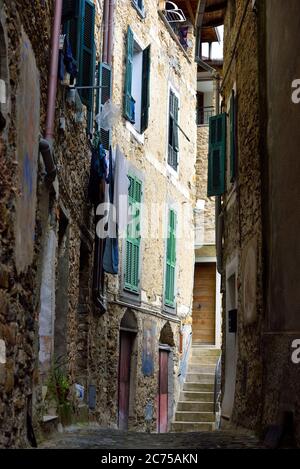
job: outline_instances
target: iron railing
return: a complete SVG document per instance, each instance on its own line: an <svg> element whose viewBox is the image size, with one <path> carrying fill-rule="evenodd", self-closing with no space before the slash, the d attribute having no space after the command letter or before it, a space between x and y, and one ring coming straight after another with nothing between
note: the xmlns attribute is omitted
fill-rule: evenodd
<svg viewBox="0 0 300 469"><path fill-rule="evenodd" d="M209 123L209 118L213 116L215 113L214 107L212 106L208 106L206 107L199 107L197 111L197 125L208 125Z"/></svg>

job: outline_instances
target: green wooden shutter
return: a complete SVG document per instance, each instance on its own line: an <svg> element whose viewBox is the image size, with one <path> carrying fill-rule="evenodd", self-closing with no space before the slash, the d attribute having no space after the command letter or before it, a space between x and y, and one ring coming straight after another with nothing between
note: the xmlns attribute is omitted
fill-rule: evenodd
<svg viewBox="0 0 300 469"><path fill-rule="evenodd" d="M219 115L211 117L209 120L209 144L208 167L208 197L222 195L225 191L225 173L226 151L226 113L224 113Z"/></svg>
<svg viewBox="0 0 300 469"><path fill-rule="evenodd" d="M177 170L179 145L178 138L178 111L179 107L178 103L178 99L170 89L169 102L169 129L168 152L168 163L173 169Z"/></svg>
<svg viewBox="0 0 300 469"><path fill-rule="evenodd" d="M169 210L168 227L167 249L166 262L165 288L165 304L170 307L175 307L175 279L176 257L176 214L174 210Z"/></svg>
<svg viewBox="0 0 300 469"><path fill-rule="evenodd" d="M90 0L81 0L80 7L80 44L79 67L78 86L93 86L95 81L95 44L94 40L95 26L95 4ZM80 91L81 101L86 105L89 111L91 111L93 107L93 98L94 94L93 89L84 89Z"/></svg>
<svg viewBox="0 0 300 469"><path fill-rule="evenodd" d="M236 120L236 100L234 91L232 91L232 93L230 103L230 182L234 182L236 175L236 124L235 126Z"/></svg>
<svg viewBox="0 0 300 469"><path fill-rule="evenodd" d="M175 127L173 136L174 138L173 147L176 152L176 154L179 150L178 130L178 117L179 103L178 99L174 94L174 112L173 110L174 116L174 121ZM176 156L176 165L177 163L177 154Z"/></svg>
<svg viewBox="0 0 300 469"><path fill-rule="evenodd" d="M144 132L148 126L148 120L150 100L150 61L150 44L143 52L143 56L142 79L142 88L141 111L141 132Z"/></svg>
<svg viewBox="0 0 300 469"><path fill-rule="evenodd" d="M97 82L100 87L97 91L96 114L100 113L103 106L111 97L111 91L112 83L111 81L112 77L111 68L108 64L99 62L98 65L98 77ZM100 128L100 134L101 142L105 149L109 150L111 139L111 132Z"/></svg>
<svg viewBox="0 0 300 469"><path fill-rule="evenodd" d="M79 0L63 0L62 15L62 23L73 18L77 15L78 1Z"/></svg>
<svg viewBox="0 0 300 469"><path fill-rule="evenodd" d="M139 273L140 251L140 208L142 192L142 184L139 179L131 175L129 175L130 186L128 192L128 200L129 206L133 215L133 221L128 225L125 251L125 281L124 285L125 289L133 293L139 293Z"/></svg>
<svg viewBox="0 0 300 469"><path fill-rule="evenodd" d="M130 27L128 27L127 35L126 58L125 80L124 91L124 115L126 119L133 123L135 122L134 115L134 101L131 94L132 88L132 80L133 62L133 58L134 40L133 33Z"/></svg>

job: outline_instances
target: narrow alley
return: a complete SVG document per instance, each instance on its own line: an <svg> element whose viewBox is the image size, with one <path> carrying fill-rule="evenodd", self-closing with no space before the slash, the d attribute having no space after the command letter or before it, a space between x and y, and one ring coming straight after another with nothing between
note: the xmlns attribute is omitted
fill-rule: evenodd
<svg viewBox="0 0 300 469"><path fill-rule="evenodd" d="M38 0L0 0L0 449L207 449L291 448L300 446L300 208L300 57L295 45L299 42L300 0Z"/></svg>
<svg viewBox="0 0 300 469"><path fill-rule="evenodd" d="M224 431L193 433L180 433L152 434L128 432L124 432L117 430L111 430L94 427L81 427L83 428L70 427L63 435L59 434L54 438L49 441L42 444L40 449L66 449L68 448L77 449L151 449L155 450L172 449L264 449L264 447L257 438L246 432Z"/></svg>

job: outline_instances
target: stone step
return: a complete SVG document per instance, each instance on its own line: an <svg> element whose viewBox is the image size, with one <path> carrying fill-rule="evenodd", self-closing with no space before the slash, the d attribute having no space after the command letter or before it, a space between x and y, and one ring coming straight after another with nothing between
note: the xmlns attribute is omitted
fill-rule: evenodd
<svg viewBox="0 0 300 469"><path fill-rule="evenodd" d="M196 373L190 373L188 372L186 376L186 380L187 384L189 382L209 383L214 384L215 377L215 373L200 373L202 374Z"/></svg>
<svg viewBox="0 0 300 469"><path fill-rule="evenodd" d="M215 373L215 368L216 368L214 364L204 364L206 365L192 364L192 363L188 365L188 373L201 373L199 374L206 373Z"/></svg>
<svg viewBox="0 0 300 469"><path fill-rule="evenodd" d="M188 364L190 367L190 365L203 366L216 366L218 358L214 357L204 357L199 356L195 357L190 357Z"/></svg>
<svg viewBox="0 0 300 469"><path fill-rule="evenodd" d="M191 352L191 356L194 357L198 356L205 357L216 357L216 358L221 354L220 349L210 348L196 347L192 347Z"/></svg>
<svg viewBox="0 0 300 469"><path fill-rule="evenodd" d="M177 407L177 411L198 412L209 412L213 413L214 409L214 403L212 402L208 402L188 401L179 401Z"/></svg>
<svg viewBox="0 0 300 469"><path fill-rule="evenodd" d="M203 402L213 402L214 400L214 393L212 392L207 392L187 391L182 391L180 394L180 401L184 401Z"/></svg>
<svg viewBox="0 0 300 469"><path fill-rule="evenodd" d="M195 423L191 422L178 422L176 421L172 423L171 428L171 432L185 432L183 433L191 432L209 432L214 430L214 423L204 422L199 422Z"/></svg>
<svg viewBox="0 0 300 469"><path fill-rule="evenodd" d="M184 411L176 411L175 416L175 421L194 422L214 422L215 420L215 416L213 412L204 412Z"/></svg>
<svg viewBox="0 0 300 469"><path fill-rule="evenodd" d="M207 392L213 392L214 390L214 383L210 383L190 382L185 382L183 386L183 391L188 391Z"/></svg>

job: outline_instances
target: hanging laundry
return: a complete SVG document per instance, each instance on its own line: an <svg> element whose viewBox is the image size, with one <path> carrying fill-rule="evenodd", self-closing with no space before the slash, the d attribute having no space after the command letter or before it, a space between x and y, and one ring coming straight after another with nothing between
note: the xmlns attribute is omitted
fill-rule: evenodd
<svg viewBox="0 0 300 469"><path fill-rule="evenodd" d="M102 179L107 180L108 174L108 165L106 153L102 145L100 144L95 148L93 146L92 153L90 169L90 175L88 187L88 196L91 202L95 205L97 205L101 202L100 197L100 184Z"/></svg>
<svg viewBox="0 0 300 469"><path fill-rule="evenodd" d="M103 258L103 268L105 272L113 274L118 274L119 258L118 241L117 230L117 226L114 208L112 206L114 199L115 184L114 177L113 159L112 150L110 146L109 155L109 174L108 178L109 192L109 200L111 205L108 217L108 236L105 240L105 244Z"/></svg>
<svg viewBox="0 0 300 469"><path fill-rule="evenodd" d="M118 144L115 151L115 174L114 183L115 187L114 194L114 204L116 215L116 221L117 221L119 237L123 237L126 230L127 230L128 218L128 190L129 186L128 171L128 164L127 160L121 151Z"/></svg>

